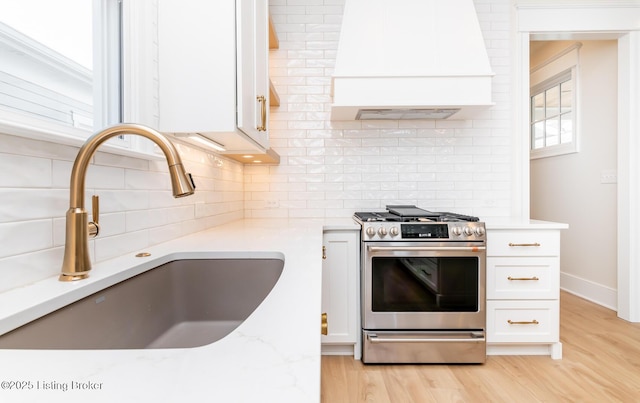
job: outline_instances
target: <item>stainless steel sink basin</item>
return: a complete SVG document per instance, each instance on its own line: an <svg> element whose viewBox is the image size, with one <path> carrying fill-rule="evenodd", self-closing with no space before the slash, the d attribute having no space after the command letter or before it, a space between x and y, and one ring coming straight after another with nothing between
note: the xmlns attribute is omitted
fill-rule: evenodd
<svg viewBox="0 0 640 403"><path fill-rule="evenodd" d="M10 332L0 337L0 349L116 349L183 348L196 347L212 343L226 336L236 328L254 311L270 292L282 273L284 262L279 259L250 258L246 259L187 259L171 261L73 303Z"/></svg>

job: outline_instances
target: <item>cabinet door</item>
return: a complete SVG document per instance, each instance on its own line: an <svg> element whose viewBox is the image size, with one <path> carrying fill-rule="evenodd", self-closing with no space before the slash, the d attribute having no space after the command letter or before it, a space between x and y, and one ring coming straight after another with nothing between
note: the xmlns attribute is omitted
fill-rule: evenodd
<svg viewBox="0 0 640 403"><path fill-rule="evenodd" d="M237 0L236 5L238 42L237 47L237 101L238 105L237 116L237 127L254 140L261 146L265 148L269 148L269 140L267 127L269 114L268 48L268 5L266 0Z"/></svg>
<svg viewBox="0 0 640 403"><path fill-rule="evenodd" d="M322 284L322 311L327 313L328 335L322 337L322 343L356 343L360 328L358 319L359 293L359 246L358 233L354 231L338 231L332 232L326 231L323 237L324 252Z"/></svg>
<svg viewBox="0 0 640 403"><path fill-rule="evenodd" d="M268 136L266 131L258 131L258 126L266 126L269 110L266 106L264 123L262 117L262 103L257 97L264 94L264 103L269 103L268 80L268 9L266 0L159 0L158 5L158 94L159 100L158 127L161 132L182 133L196 133L215 141L225 148L228 153L261 153L268 148Z"/></svg>
<svg viewBox="0 0 640 403"><path fill-rule="evenodd" d="M235 2L231 0L220 1L200 0L159 0L158 5L158 62L159 130L163 132L190 133L222 132L231 133L236 130L236 83ZM228 139L218 139L223 145L228 146Z"/></svg>

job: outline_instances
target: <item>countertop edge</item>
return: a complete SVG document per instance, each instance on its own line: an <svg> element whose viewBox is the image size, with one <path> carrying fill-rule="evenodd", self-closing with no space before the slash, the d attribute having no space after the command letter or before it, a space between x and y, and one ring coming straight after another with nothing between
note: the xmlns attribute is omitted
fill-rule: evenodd
<svg viewBox="0 0 640 403"><path fill-rule="evenodd" d="M569 225L565 223L547 221L531 219L527 219L504 217L489 217L484 220L485 224L487 230L496 230L519 229L555 229L559 230L564 229L568 229Z"/></svg>

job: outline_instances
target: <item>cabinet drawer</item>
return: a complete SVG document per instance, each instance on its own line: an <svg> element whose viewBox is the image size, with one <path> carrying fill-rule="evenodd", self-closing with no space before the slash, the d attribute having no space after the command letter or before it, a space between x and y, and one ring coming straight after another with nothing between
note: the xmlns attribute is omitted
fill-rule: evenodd
<svg viewBox="0 0 640 403"><path fill-rule="evenodd" d="M500 343L551 343L559 341L559 300L549 300L547 301L487 301L487 342Z"/></svg>
<svg viewBox="0 0 640 403"><path fill-rule="evenodd" d="M559 259L555 257L489 257L487 261L486 283L487 299L559 299Z"/></svg>
<svg viewBox="0 0 640 403"><path fill-rule="evenodd" d="M556 230L491 230L487 232L487 256L559 256L560 250L560 232Z"/></svg>

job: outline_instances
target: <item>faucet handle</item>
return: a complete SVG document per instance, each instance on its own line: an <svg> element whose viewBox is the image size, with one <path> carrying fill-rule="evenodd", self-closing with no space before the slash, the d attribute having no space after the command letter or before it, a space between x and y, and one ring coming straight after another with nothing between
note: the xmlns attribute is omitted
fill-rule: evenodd
<svg viewBox="0 0 640 403"><path fill-rule="evenodd" d="M99 230L99 195L92 195L92 220L94 221L88 223L88 230L89 236L94 237L98 236Z"/></svg>

